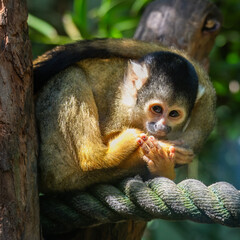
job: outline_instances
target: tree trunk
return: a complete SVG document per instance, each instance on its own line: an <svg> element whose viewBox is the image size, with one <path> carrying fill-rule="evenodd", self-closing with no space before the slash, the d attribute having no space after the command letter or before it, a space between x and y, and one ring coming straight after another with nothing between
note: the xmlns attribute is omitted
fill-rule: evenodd
<svg viewBox="0 0 240 240"><path fill-rule="evenodd" d="M221 14L217 7L213 3L208 0L158 0L149 4L143 14L140 22L134 36L135 39L150 41L160 42L164 45L169 46L173 46L186 51L192 57L200 62L208 68L208 56L213 46L215 38L219 32L222 20Z"/></svg>
<svg viewBox="0 0 240 240"><path fill-rule="evenodd" d="M208 55L213 46L215 38L219 31L221 23L221 16L216 6L211 3L207 0L158 0L149 4L144 13L134 36L135 39L150 41L160 42L166 46L174 46L180 49L184 49L194 58L204 64L207 69L208 67ZM78 240L82 239L87 240L99 239L106 240L114 239L129 240L136 240L141 239L146 223L142 222L127 221L123 223L117 223L105 224L100 226L82 229L72 233L54 236L48 236L45 240L60 240L64 239L73 240Z"/></svg>
<svg viewBox="0 0 240 240"><path fill-rule="evenodd" d="M6 0L0 2L0 240L14 240L19 239L34 240L40 239L39 215L37 182L36 179L37 172L36 161L36 153L37 145L34 118L32 76L31 49L30 42L28 38L27 15L27 8L25 0Z"/></svg>

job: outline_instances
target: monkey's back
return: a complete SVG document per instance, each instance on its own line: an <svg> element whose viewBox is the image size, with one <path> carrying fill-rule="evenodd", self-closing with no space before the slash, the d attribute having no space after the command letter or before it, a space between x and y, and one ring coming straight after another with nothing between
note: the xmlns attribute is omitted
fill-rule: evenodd
<svg viewBox="0 0 240 240"><path fill-rule="evenodd" d="M115 103L115 99L118 98L119 86L123 84L124 71L127 61L117 58L110 61L106 59L98 59L81 61L77 65L69 67L51 78L38 95L36 102L36 113L37 123L39 130L40 145L38 162L40 171L40 189L44 192L55 190L74 189L80 189L95 182L99 175L104 175L106 179L106 172L110 172L109 179L122 176L125 172L110 170L87 172L82 171L79 165L79 160L78 151L90 151L91 147L98 148L97 143L92 147L90 142L87 149L81 149L82 143L86 141L83 136L87 134L87 125L91 126L99 122L100 134L92 137L98 137L102 139L104 132L112 130L108 128L115 124L110 124L112 112L110 110ZM72 182L65 182L65 179L70 177Z"/></svg>

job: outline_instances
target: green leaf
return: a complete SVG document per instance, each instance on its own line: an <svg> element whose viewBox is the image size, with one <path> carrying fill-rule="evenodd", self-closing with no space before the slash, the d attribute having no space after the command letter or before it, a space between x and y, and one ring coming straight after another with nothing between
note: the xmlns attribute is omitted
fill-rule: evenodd
<svg viewBox="0 0 240 240"><path fill-rule="evenodd" d="M139 1L134 1L132 6L131 10L133 13L137 13L149 2L151 1L147 0L137 0Z"/></svg>
<svg viewBox="0 0 240 240"><path fill-rule="evenodd" d="M73 7L73 12L72 17L73 21L77 26L79 29L81 34L84 38L88 37L87 24L87 1L85 0L74 0Z"/></svg>
<svg viewBox="0 0 240 240"><path fill-rule="evenodd" d="M65 31L69 37L73 40L78 40L82 39L81 33L80 32L74 22L71 14L67 13L63 16L63 26Z"/></svg>
<svg viewBox="0 0 240 240"><path fill-rule="evenodd" d="M74 17L78 24L82 26L86 26L87 22L87 13L86 0L74 0L73 5L73 7Z"/></svg>
<svg viewBox="0 0 240 240"><path fill-rule="evenodd" d="M123 36L121 32L117 29L116 28L112 28L110 32L110 37L115 38L122 38Z"/></svg>
<svg viewBox="0 0 240 240"><path fill-rule="evenodd" d="M122 21L115 24L114 27L118 29L120 31L128 30L133 28L137 28L136 27L138 23L138 20L136 19L128 19L123 21Z"/></svg>
<svg viewBox="0 0 240 240"><path fill-rule="evenodd" d="M240 62L240 58L238 54L239 53L231 52L227 55L227 62L231 64L236 64Z"/></svg>
<svg viewBox="0 0 240 240"><path fill-rule="evenodd" d="M28 24L29 26L45 36L51 39L55 38L58 35L56 29L48 23L45 21L34 16L30 14L28 16Z"/></svg>
<svg viewBox="0 0 240 240"><path fill-rule="evenodd" d="M228 91L226 87L220 82L218 82L214 81L213 84L215 88L218 95L224 96L228 94Z"/></svg>
<svg viewBox="0 0 240 240"><path fill-rule="evenodd" d="M216 37L216 41L215 42L218 47L221 47L225 45L227 40L226 41L226 37L222 34Z"/></svg>

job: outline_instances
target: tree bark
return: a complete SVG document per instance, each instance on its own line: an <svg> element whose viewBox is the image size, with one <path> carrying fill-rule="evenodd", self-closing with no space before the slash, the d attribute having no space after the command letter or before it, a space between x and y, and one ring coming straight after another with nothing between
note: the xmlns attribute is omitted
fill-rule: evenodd
<svg viewBox="0 0 240 240"><path fill-rule="evenodd" d="M40 238L39 215L37 181L36 153L37 145L34 118L33 98L32 75L31 50L30 42L28 38L27 15L27 6L25 0L5 0L0 2L0 240L7 240L23 239L36 240Z"/></svg>
<svg viewBox="0 0 240 240"><path fill-rule="evenodd" d="M149 41L160 42L164 45L177 47L176 48L185 50L189 55L203 64L208 69L208 56L213 46L216 37L220 30L222 19L221 14L217 7L213 3L208 0L156 0L148 5L143 14L134 36L135 39Z"/></svg>

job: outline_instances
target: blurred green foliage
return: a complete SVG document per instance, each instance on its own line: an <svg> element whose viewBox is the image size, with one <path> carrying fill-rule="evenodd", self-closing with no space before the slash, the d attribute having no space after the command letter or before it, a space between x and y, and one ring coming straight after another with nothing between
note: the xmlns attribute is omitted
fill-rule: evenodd
<svg viewBox="0 0 240 240"><path fill-rule="evenodd" d="M81 39L100 38L109 37L113 38L132 37L139 21L142 8L151 0L140 0L136 1L130 0L98 0L94 1L78 0L73 0L71 8L63 12L60 19L58 15L50 14L54 9L50 10L49 5L55 7L51 0L47 3L43 9L41 1L35 0L29 1L29 6L30 12L28 21L30 38L33 43L33 53L34 57L40 54L37 48L35 50L34 46L45 44L52 45L56 45L68 43ZM54 25L56 26L51 25L50 22L56 22L51 18L54 16L59 19L59 22ZM43 10L37 11L38 7ZM45 13L49 11L49 15ZM43 48L43 51L48 48ZM45 22L43 19L44 15Z"/></svg>
<svg viewBox="0 0 240 240"><path fill-rule="evenodd" d="M73 0L72 8L63 13L62 19L61 23L66 32L64 33L69 36L61 41L61 35L57 34L57 30L47 22L44 21L30 15L28 22L30 29L30 36L32 40L42 43L43 42L49 44L63 44L67 41L75 40L72 36L72 34L77 34L81 38L97 38L110 37L115 38L128 37L132 37L140 18L140 12L143 8L151 0L140 0L136 1L130 0L98 0L94 1L78 0ZM35 0L35 8L41 2L36 0ZM75 29L68 29L70 27ZM68 20L66 22L66 16Z"/></svg>
<svg viewBox="0 0 240 240"><path fill-rule="evenodd" d="M240 89L240 1L232 0L213 0L220 9L223 15L224 20L221 32L216 39L216 43L210 55L210 76L216 89L218 97L217 108L218 123L215 129L211 135L206 146L198 157L199 161L195 163L198 169L198 174L194 173L196 177L208 185L216 181L226 181L231 183L240 190ZM32 42L34 58L55 45L68 43L80 39L101 37L111 37L116 38L127 37L131 38L133 35L145 6L151 0L74 0L70 1L64 0L29 0L28 3L30 13L28 21L30 38ZM218 225L212 225L198 224L190 222L171 222L161 220L150 222L144 238L144 240L150 240L161 239L166 240L171 239L180 240L185 239L194 240L201 239L222 240L227 238L231 240L236 240L240 238L240 230L228 228ZM179 172L178 182L187 176Z"/></svg>

